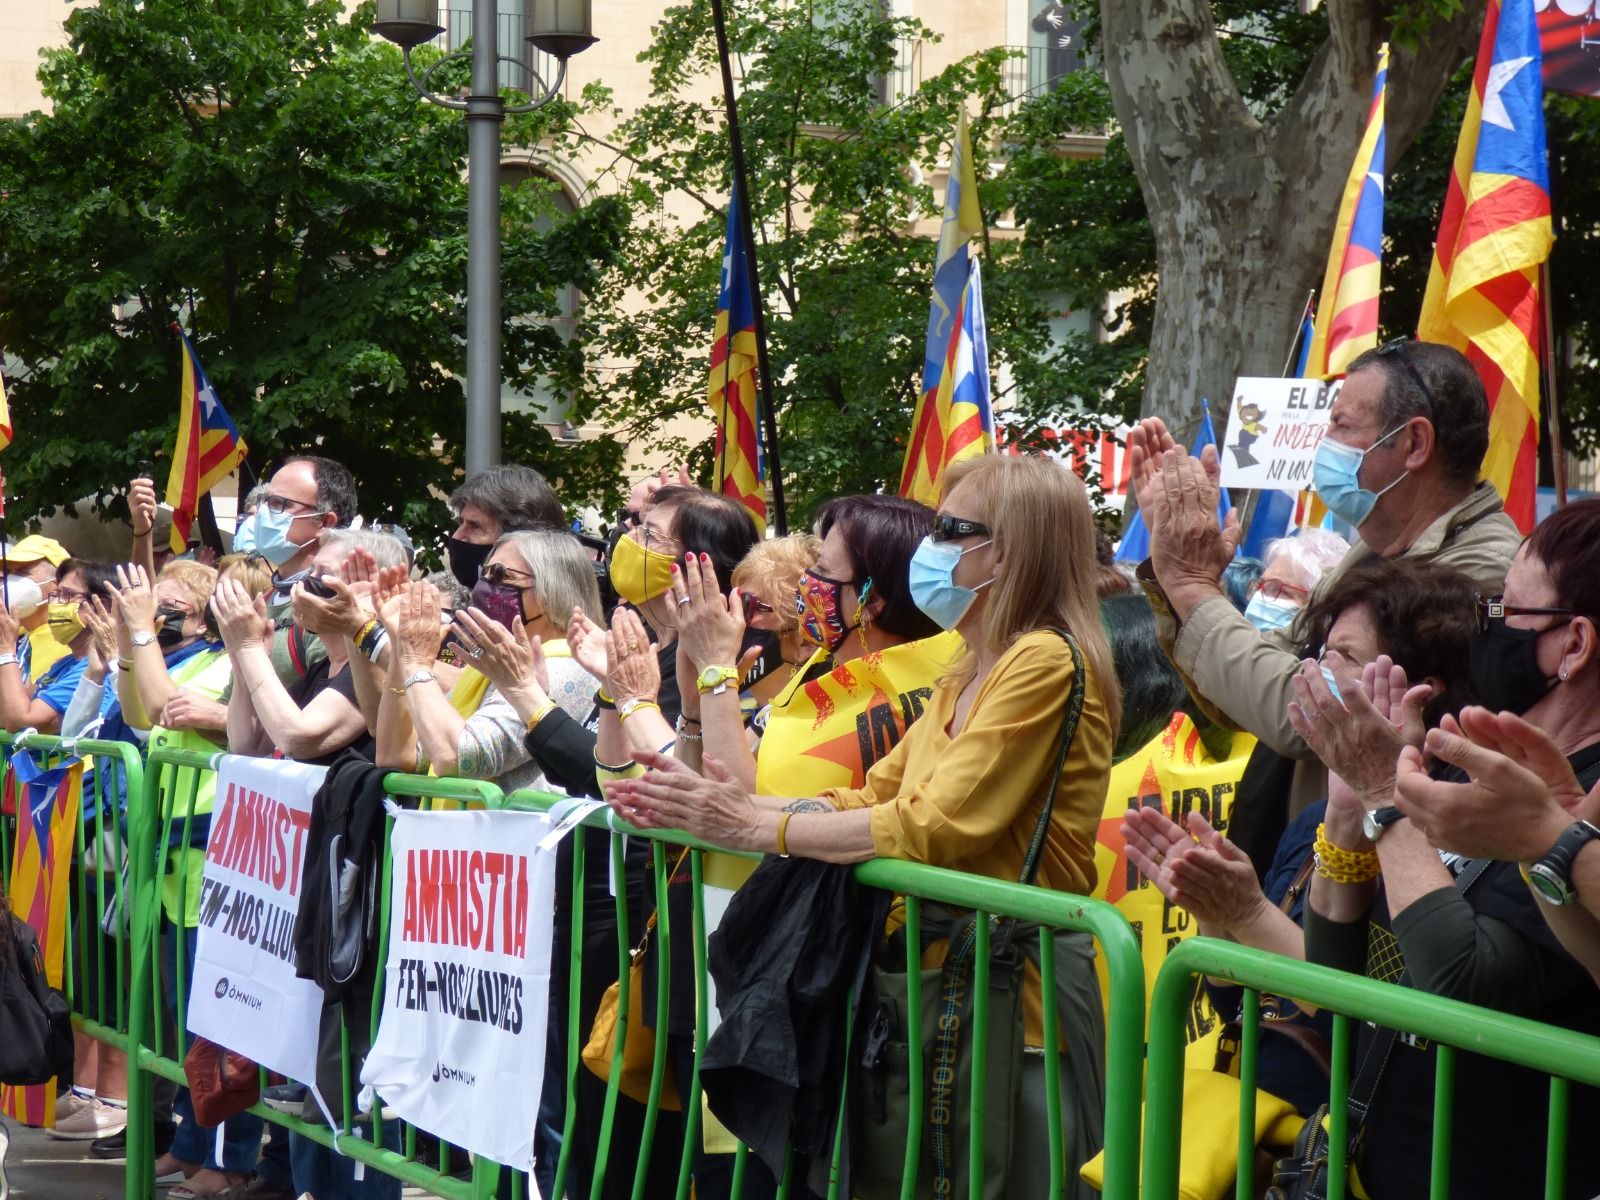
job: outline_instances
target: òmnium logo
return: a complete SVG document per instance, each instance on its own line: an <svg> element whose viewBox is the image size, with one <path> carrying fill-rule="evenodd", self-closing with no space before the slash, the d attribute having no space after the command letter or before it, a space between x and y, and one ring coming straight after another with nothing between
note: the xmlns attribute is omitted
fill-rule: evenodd
<svg viewBox="0 0 1600 1200"><path fill-rule="evenodd" d="M228 977L220 977L214 988L214 996L219 1000L228 999L235 1000L252 1009L261 1009L263 1003L261 999L233 985Z"/></svg>
<svg viewBox="0 0 1600 1200"><path fill-rule="evenodd" d="M436 1066L431 1078L436 1083L443 1081L461 1083L469 1087L475 1086L475 1075L462 1069L447 1066L441 1061L436 1061Z"/></svg>

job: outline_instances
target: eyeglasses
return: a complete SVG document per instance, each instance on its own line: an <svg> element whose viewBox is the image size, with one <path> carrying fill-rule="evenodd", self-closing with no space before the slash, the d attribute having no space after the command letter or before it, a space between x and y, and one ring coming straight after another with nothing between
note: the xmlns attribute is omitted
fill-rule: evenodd
<svg viewBox="0 0 1600 1200"><path fill-rule="evenodd" d="M934 542L942 542L977 536L991 537L992 533L989 527L978 522L941 514L935 516L931 535Z"/></svg>
<svg viewBox="0 0 1600 1200"><path fill-rule="evenodd" d="M56 603L67 604L79 603L88 599L90 595L88 592L65 588L57 586L52 598Z"/></svg>
<svg viewBox="0 0 1600 1200"><path fill-rule="evenodd" d="M296 516L306 516L323 515L321 511L315 509L314 503L301 501L291 498L269 494L262 499L261 505L275 515L282 515L292 511L291 506L304 511L295 512Z"/></svg>
<svg viewBox="0 0 1600 1200"><path fill-rule="evenodd" d="M502 563L491 563L481 566L479 574L480 578L496 586L509 586L524 590L534 587L534 578L531 573L508 568Z"/></svg>
<svg viewBox="0 0 1600 1200"><path fill-rule="evenodd" d="M1380 356L1394 358L1400 363L1423 394L1428 406L1428 416L1432 421L1437 410L1437 405L1431 390L1420 373L1411 362L1405 350L1414 340L1409 337L1403 337L1392 340L1377 348L1376 353Z"/></svg>
<svg viewBox="0 0 1600 1200"><path fill-rule="evenodd" d="M1506 618L1520 616L1553 616L1566 618L1549 626L1541 632L1546 632L1572 621L1578 614L1571 610L1561 608L1517 606L1504 604L1502 595L1486 596L1479 595L1476 602L1477 629L1481 633L1488 633L1493 626L1504 623Z"/></svg>
<svg viewBox="0 0 1600 1200"><path fill-rule="evenodd" d="M772 615L775 611L773 606L749 594L745 594L743 598L745 619L748 624L758 616Z"/></svg>
<svg viewBox="0 0 1600 1200"><path fill-rule="evenodd" d="M1302 601L1310 595L1309 590L1277 579L1259 579L1251 586L1250 595L1259 594L1269 600L1281 600Z"/></svg>

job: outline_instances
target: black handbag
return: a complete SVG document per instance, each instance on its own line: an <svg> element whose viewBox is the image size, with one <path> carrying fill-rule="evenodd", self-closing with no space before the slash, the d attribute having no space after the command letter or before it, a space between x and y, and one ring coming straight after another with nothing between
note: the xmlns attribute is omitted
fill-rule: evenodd
<svg viewBox="0 0 1600 1200"><path fill-rule="evenodd" d="M872 972L875 995L862 1055L852 1085L851 1194L862 1200L898 1200L905 1168L905 1156L912 1120L909 1080L910 1054L922 1054L925 1119L916 1195L967 1195L970 1161L972 968L977 930L973 914L924 905L924 943L948 937L948 953L941 968L921 970L922 1028L910 1030L903 936L897 936ZM1015 920L999 919L992 925L986 1047L983 1191L985 1200L1004 1200L1023 1051L1021 1005L1023 966ZM1074 666L1072 687L1065 705L1054 768L1018 882L1034 883L1061 773L1074 740L1085 697L1085 665L1080 647L1071 635L1057 629L1069 646ZM1046 1003L1051 1003L1052 981L1043 981Z"/></svg>
<svg viewBox="0 0 1600 1200"><path fill-rule="evenodd" d="M0 1085L29 1086L44 1084L55 1078L71 1079L73 1069L73 1041L69 1007L61 993L48 985L42 955L35 933L29 925L12 914L5 915L7 928L0 936Z"/></svg>

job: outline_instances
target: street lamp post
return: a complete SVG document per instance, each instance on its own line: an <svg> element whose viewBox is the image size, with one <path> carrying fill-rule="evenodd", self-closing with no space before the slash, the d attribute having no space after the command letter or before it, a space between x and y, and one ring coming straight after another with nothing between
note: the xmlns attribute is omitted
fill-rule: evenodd
<svg viewBox="0 0 1600 1200"><path fill-rule="evenodd" d="M379 0L372 31L401 47L408 77L421 98L444 108L465 112L468 129L468 243L465 468L469 475L496 465L500 458L501 306L500 269L500 127L506 114L533 111L558 96L565 78L568 57L592 45L590 0L532 0L526 40L559 61L555 78L546 82L526 64L497 52L497 0L472 0L471 50L448 53L429 66L420 77L412 70L411 48L443 33L438 21L438 0ZM471 86L466 100L438 95L428 85L433 74L444 63L470 56ZM533 82L528 103L507 105L500 95L496 70L502 58L529 71Z"/></svg>

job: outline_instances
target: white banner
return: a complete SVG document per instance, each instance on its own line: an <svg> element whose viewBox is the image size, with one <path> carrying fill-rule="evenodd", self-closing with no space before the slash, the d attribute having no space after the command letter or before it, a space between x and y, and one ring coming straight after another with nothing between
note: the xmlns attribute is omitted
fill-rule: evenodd
<svg viewBox="0 0 1600 1200"><path fill-rule="evenodd" d="M1239 377L1235 386L1223 445L1220 449L1222 487L1294 492L1311 487L1313 456L1327 428L1329 412L1342 384L1311 379Z"/></svg>
<svg viewBox="0 0 1600 1200"><path fill-rule="evenodd" d="M300 1082L314 1085L318 1026L324 996L316 983L295 975L294 944L304 852L314 798L328 769L287 761L228 755L221 760L200 898L196 961L187 1018L189 1030Z"/></svg>
<svg viewBox="0 0 1600 1200"><path fill-rule="evenodd" d="M557 841L560 835L546 814L494 811L398 814L391 837L392 903L382 1022L361 1076L402 1118L450 1142L516 1169L530 1170L545 1057Z"/></svg>

